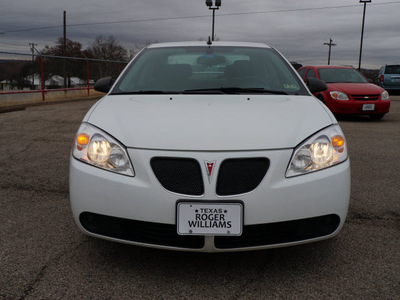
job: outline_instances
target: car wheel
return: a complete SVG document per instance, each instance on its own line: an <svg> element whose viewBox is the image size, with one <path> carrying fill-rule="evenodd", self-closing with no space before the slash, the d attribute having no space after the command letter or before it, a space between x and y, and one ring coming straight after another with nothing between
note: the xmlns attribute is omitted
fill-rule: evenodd
<svg viewBox="0 0 400 300"><path fill-rule="evenodd" d="M374 120L379 120L383 118L385 114L372 114L371 113L370 118Z"/></svg>

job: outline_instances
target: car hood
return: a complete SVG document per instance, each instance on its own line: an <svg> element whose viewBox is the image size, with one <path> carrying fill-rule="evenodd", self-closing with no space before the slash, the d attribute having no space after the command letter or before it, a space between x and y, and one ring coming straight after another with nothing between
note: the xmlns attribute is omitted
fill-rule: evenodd
<svg viewBox="0 0 400 300"><path fill-rule="evenodd" d="M89 112L84 120L100 128L115 137L127 147L172 150L213 151L224 151L293 148L306 138L321 129L335 122L334 118L320 102L311 96L237 95L133 95L125 96L108 95L101 100Z"/></svg>
<svg viewBox="0 0 400 300"><path fill-rule="evenodd" d="M328 90L331 91L339 91L348 94L352 95L353 94L357 95L364 94L379 94L383 92L384 90L378 86L374 84L370 83L328 83Z"/></svg>

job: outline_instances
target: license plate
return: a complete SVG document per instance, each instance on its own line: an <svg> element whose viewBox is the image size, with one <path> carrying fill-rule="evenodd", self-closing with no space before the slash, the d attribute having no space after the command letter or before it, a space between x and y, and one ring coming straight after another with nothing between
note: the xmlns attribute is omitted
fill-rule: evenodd
<svg viewBox="0 0 400 300"><path fill-rule="evenodd" d="M177 231L179 235L195 235L218 236L238 236L242 234L243 222L243 204L240 202L225 203L217 202L210 202L206 201L202 202L188 202L184 201L177 204Z"/></svg>
<svg viewBox="0 0 400 300"><path fill-rule="evenodd" d="M364 111L373 111L375 108L375 104L363 104L362 109Z"/></svg>

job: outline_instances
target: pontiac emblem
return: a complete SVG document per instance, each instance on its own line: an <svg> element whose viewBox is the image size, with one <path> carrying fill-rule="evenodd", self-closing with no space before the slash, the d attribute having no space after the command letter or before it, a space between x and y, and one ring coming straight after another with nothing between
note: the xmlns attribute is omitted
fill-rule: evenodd
<svg viewBox="0 0 400 300"><path fill-rule="evenodd" d="M212 175L213 175L214 167L216 162L215 160L213 161L203 161L205 162L207 177L208 175L208 180L211 185Z"/></svg>

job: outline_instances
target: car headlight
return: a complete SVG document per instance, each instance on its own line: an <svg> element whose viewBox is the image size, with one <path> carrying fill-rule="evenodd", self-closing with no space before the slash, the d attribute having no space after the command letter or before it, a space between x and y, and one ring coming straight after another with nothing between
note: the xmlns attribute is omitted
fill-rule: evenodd
<svg viewBox="0 0 400 300"><path fill-rule="evenodd" d="M381 100L389 100L389 93L387 91L383 91L385 92L382 92L381 96Z"/></svg>
<svg viewBox="0 0 400 300"><path fill-rule="evenodd" d="M294 151L286 173L286 177L291 177L308 173L324 169L342 162L348 158L347 147L346 141L343 133L339 125L333 125L315 134L297 147Z"/></svg>
<svg viewBox="0 0 400 300"><path fill-rule="evenodd" d="M347 94L337 91L331 91L330 94L333 99L338 100L349 100L348 96L347 95Z"/></svg>
<svg viewBox="0 0 400 300"><path fill-rule="evenodd" d="M89 164L106 170L130 176L135 176L134 171L127 153L125 147L109 135L97 128L87 123L82 123L75 138L72 153L74 158Z"/></svg>

